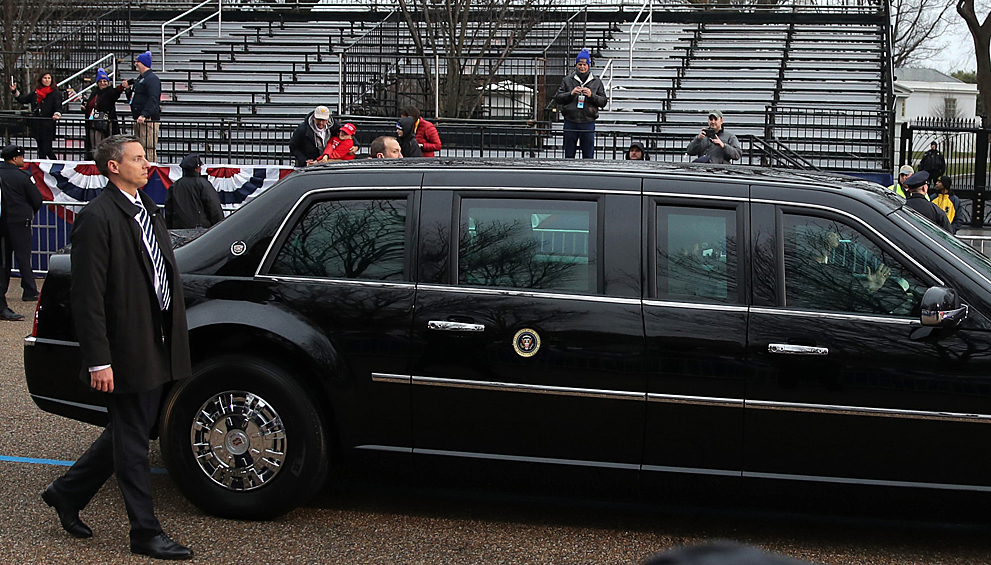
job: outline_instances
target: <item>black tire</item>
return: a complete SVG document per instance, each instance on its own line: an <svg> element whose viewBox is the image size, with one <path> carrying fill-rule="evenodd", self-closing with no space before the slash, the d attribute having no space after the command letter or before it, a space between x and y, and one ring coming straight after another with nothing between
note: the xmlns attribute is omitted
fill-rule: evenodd
<svg viewBox="0 0 991 565"><path fill-rule="evenodd" d="M250 357L230 355L207 360L194 367L193 376L174 387L163 406L161 449L169 472L178 487L188 499L206 512L221 517L245 519L269 519L282 515L303 503L321 488L327 476L328 456L327 443L321 419L305 389L276 364ZM240 407L240 411L228 412L231 405ZM209 414L224 414L222 418L210 418ZM231 403L216 401L222 396ZM214 469L213 479L207 469ZM264 453L277 454L261 458Z"/></svg>

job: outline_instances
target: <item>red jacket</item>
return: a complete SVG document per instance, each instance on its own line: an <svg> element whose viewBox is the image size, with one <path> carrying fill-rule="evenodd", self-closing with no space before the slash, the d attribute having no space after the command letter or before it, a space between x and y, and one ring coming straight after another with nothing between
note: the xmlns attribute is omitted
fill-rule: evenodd
<svg viewBox="0 0 991 565"><path fill-rule="evenodd" d="M416 129L415 136L417 141L422 147L423 157L435 157L435 151L442 150L442 143L435 125L420 117L419 124Z"/></svg>
<svg viewBox="0 0 991 565"><path fill-rule="evenodd" d="M323 152L317 160L327 157L332 160L350 160L354 159L354 155L349 153L354 144L353 139L342 140L337 136L333 136L327 144Z"/></svg>

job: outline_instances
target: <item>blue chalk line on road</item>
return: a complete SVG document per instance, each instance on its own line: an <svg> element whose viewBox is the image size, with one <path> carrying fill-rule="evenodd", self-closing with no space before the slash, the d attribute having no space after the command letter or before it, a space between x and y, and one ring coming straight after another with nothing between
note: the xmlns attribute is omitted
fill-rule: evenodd
<svg viewBox="0 0 991 565"><path fill-rule="evenodd" d="M57 460L53 459L31 458L0 455L0 462L10 462L35 464L50 465L65 466L67 467L73 465L76 461ZM167 474L167 470L162 468L152 468L151 470L152 474Z"/></svg>

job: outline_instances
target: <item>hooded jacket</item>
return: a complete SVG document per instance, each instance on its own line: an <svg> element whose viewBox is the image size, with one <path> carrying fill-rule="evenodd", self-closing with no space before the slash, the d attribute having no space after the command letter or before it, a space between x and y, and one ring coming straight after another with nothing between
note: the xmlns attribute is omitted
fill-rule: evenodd
<svg viewBox="0 0 991 565"><path fill-rule="evenodd" d="M562 114L565 120L575 123L588 123L593 122L598 118L599 110L608 105L608 101L603 82L590 71L584 76L574 72L564 77L554 99L561 108ZM584 102L584 108L578 108L578 96L571 93L574 87L584 85L592 91L592 95L586 98Z"/></svg>
<svg viewBox="0 0 991 565"><path fill-rule="evenodd" d="M412 117L407 116L398 121L403 133L399 140L403 158L423 157L422 151L416 138L415 124L416 120Z"/></svg>
<svg viewBox="0 0 991 565"><path fill-rule="evenodd" d="M298 125L289 142L290 152L296 160L296 167L302 167L306 165L306 160L317 160L329 141L339 133L341 125L339 121L332 117L328 122L327 127L328 134L324 142L320 142L317 138L313 121L313 112L310 112L304 121Z"/></svg>
<svg viewBox="0 0 991 565"><path fill-rule="evenodd" d="M208 180L199 174L196 169L190 169L184 168L182 177L170 186L167 192L165 208L166 226L170 229L188 229L200 227L210 227L220 222L224 217L218 193Z"/></svg>
<svg viewBox="0 0 991 565"><path fill-rule="evenodd" d="M644 148L644 146L639 142L631 142L631 148L636 147L640 150L643 156L641 160L645 161L649 161L650 157ZM629 148L625 154L625 160L631 160Z"/></svg>

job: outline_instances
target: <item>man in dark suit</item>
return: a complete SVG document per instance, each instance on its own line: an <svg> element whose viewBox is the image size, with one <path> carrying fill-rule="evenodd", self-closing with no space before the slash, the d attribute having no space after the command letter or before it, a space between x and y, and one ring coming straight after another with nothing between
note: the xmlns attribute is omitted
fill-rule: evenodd
<svg viewBox="0 0 991 565"><path fill-rule="evenodd" d="M37 187L26 172L21 169L24 165L23 157L24 149L17 145L7 145L0 154L3 161L0 165L0 181L3 185L2 196L2 203L4 238L6 244L3 256L3 268L0 274L0 287L5 291L8 287L14 258L16 257L20 274L22 293L22 301L31 302L38 300L38 292L31 261L32 235L31 223L35 214L41 207L43 198Z"/></svg>
<svg viewBox="0 0 991 565"><path fill-rule="evenodd" d="M70 299L82 359L81 378L96 390L105 393L110 422L103 433L67 472L44 489L42 499L57 510L62 527L76 537L90 537L93 533L77 516L111 474L116 473L130 523L130 551L163 559L188 559L193 551L167 538L153 512L148 454L150 431L157 417L164 384L191 375L187 329L181 281L167 230L155 201L138 189L146 185L149 167L144 150L136 137L119 135L108 138L97 148L95 158L98 170L110 180L105 190L76 216L70 236L72 265Z"/></svg>

